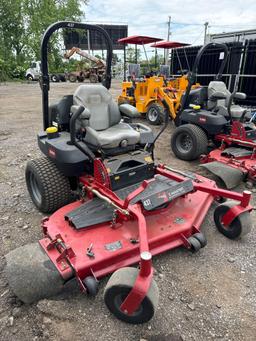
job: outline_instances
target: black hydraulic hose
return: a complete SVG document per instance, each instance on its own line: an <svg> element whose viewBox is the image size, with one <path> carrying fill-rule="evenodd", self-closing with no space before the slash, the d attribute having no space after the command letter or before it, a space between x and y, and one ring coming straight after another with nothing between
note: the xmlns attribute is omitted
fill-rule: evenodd
<svg viewBox="0 0 256 341"><path fill-rule="evenodd" d="M48 93L50 88L49 84L48 61L48 44L50 38L54 32L61 28L70 29L76 29L93 30L99 33L104 37L106 44L107 49L106 72L103 84L108 90L111 85L111 71L112 57L113 51L112 42L107 32L100 26L76 22L65 21L61 21L55 23L48 27L43 36L41 43L41 69L42 75L41 79L42 101L43 119L44 131L48 127L51 122L49 122L49 95Z"/></svg>
<svg viewBox="0 0 256 341"><path fill-rule="evenodd" d="M76 147L89 157L89 159L94 160L95 158L95 156L93 152L89 149L85 143L84 142L82 146L77 140L76 137L76 122L80 115L81 115L85 108L83 106L79 106L79 107L75 113L72 116L70 120L70 134L71 144L75 145Z"/></svg>
<svg viewBox="0 0 256 341"><path fill-rule="evenodd" d="M162 102L165 109L164 114L165 112L164 123L164 124L156 136L152 144L154 145L155 144L157 140L167 127L168 126L169 118L169 108L168 104L165 99L162 99Z"/></svg>

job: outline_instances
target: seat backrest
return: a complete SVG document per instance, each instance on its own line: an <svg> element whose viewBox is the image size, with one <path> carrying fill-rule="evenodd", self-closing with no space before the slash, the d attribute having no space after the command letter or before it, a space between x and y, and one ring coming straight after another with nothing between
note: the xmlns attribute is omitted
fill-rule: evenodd
<svg viewBox="0 0 256 341"><path fill-rule="evenodd" d="M183 108L187 110L190 106L190 104L200 105L202 109L205 109L208 97L207 96L207 87L205 86L200 86L200 87L193 89L191 89L188 97L187 104L187 106ZM183 106L185 98L185 94L183 94L181 98L181 103Z"/></svg>
<svg viewBox="0 0 256 341"><path fill-rule="evenodd" d="M160 75L162 75L166 78L169 78L170 76L170 65L160 65Z"/></svg>
<svg viewBox="0 0 256 341"><path fill-rule="evenodd" d="M211 81L208 86L208 109L211 110L215 108L217 106L227 106L228 101L231 94L227 88L224 82L220 81ZM227 96L226 99L212 100L210 100L210 97L217 92L221 92L225 94Z"/></svg>
<svg viewBox="0 0 256 341"><path fill-rule="evenodd" d="M134 78L136 79L140 77L140 64L128 64L128 72L129 76Z"/></svg>
<svg viewBox="0 0 256 341"><path fill-rule="evenodd" d="M88 121L88 125L95 130L104 130L120 122L121 118L120 112L117 103L115 103L109 91L102 85L88 84L84 85L80 85L76 90L74 94L73 100L75 105L80 105L88 109L91 115Z"/></svg>

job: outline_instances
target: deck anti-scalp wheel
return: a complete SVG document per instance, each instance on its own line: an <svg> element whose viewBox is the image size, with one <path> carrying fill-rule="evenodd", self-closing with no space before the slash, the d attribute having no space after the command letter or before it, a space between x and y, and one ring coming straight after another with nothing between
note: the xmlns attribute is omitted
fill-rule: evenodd
<svg viewBox="0 0 256 341"><path fill-rule="evenodd" d="M110 311L119 319L132 324L137 324L144 323L150 320L153 316L156 310L158 303L159 294L158 289L156 282L152 280L149 290L146 296L137 310L131 315L127 315L119 308L131 290L135 282L139 270L134 268L129 267L125 267L114 272L108 282L104 292L104 299L105 303Z"/></svg>
<svg viewBox="0 0 256 341"><path fill-rule="evenodd" d="M171 147L173 152L179 159L189 161L197 159L201 154L205 154L207 151L208 141L206 133L199 127L195 125L191 124L182 125L175 129L171 139Z"/></svg>
<svg viewBox="0 0 256 341"><path fill-rule="evenodd" d="M92 276L87 276L83 281L83 283L85 286L87 290L88 295L92 296L96 296L98 292L99 282Z"/></svg>
<svg viewBox="0 0 256 341"><path fill-rule="evenodd" d="M223 216L227 213L230 208L237 204L237 202L230 200L220 205L215 209L214 214L214 218L215 224L218 230L225 236L230 239L236 239L245 235L250 232L252 227L252 223L251 216L249 212L244 212L242 213L233 220L229 226L224 225L223 221L222 220Z"/></svg>
<svg viewBox="0 0 256 341"><path fill-rule="evenodd" d="M194 253L198 252L202 247L200 241L196 238L193 236L192 236L188 238L188 240L190 244L190 251Z"/></svg>
<svg viewBox="0 0 256 341"><path fill-rule="evenodd" d="M38 209L42 212L46 213L50 213L55 211L59 208L69 203L72 199L70 183L68 178L63 175L52 161L45 157L43 157L36 159L32 160L27 163L25 174L26 176L26 184L32 200Z"/></svg>
<svg viewBox="0 0 256 341"><path fill-rule="evenodd" d="M201 245L201 248L205 247L207 245L207 241L203 233L200 232L196 233L192 236L199 241Z"/></svg>
<svg viewBox="0 0 256 341"><path fill-rule="evenodd" d="M159 125L163 122L164 116L164 110L163 106L162 106L157 103L153 103L151 104L150 104L147 111L146 116L147 121L152 125Z"/></svg>

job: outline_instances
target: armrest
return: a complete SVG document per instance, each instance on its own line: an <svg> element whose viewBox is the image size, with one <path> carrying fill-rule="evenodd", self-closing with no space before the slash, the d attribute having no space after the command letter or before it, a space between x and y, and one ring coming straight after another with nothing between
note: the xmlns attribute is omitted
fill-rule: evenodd
<svg viewBox="0 0 256 341"><path fill-rule="evenodd" d="M132 118L136 118L141 116L138 110L133 106L129 104L121 104L119 107L119 109L121 113L121 115L128 116L126 117Z"/></svg>
<svg viewBox="0 0 256 341"><path fill-rule="evenodd" d="M83 119L89 120L91 115L90 111L89 111L86 107L82 113L81 112L80 119L84 120ZM71 113L74 114L78 110L80 106L78 105L72 105L71 108Z"/></svg>
<svg viewBox="0 0 256 341"><path fill-rule="evenodd" d="M239 99L242 100L247 98L245 97L247 97L245 93L240 92L236 92L233 97L235 99Z"/></svg>
<svg viewBox="0 0 256 341"><path fill-rule="evenodd" d="M223 92L218 92L218 91L214 93L210 96L210 98L208 99L213 100L225 99L227 98L227 94Z"/></svg>

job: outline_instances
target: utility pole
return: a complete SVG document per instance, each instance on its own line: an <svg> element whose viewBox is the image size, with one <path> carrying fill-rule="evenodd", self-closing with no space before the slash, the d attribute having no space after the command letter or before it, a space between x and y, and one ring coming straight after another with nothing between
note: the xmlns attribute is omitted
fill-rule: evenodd
<svg viewBox="0 0 256 341"><path fill-rule="evenodd" d="M167 41L169 41L171 33L170 29L171 21L171 16L168 16L168 24L167 22L168 26L167 37ZM166 66L168 64L169 50L170 49L166 49L165 52L165 62Z"/></svg>
<svg viewBox="0 0 256 341"><path fill-rule="evenodd" d="M205 22L204 25L205 26L204 33L204 44L206 44L207 34L207 33L209 22Z"/></svg>
<svg viewBox="0 0 256 341"><path fill-rule="evenodd" d="M89 55L91 53L90 42L90 32L91 31L87 30L87 39L88 51Z"/></svg>

